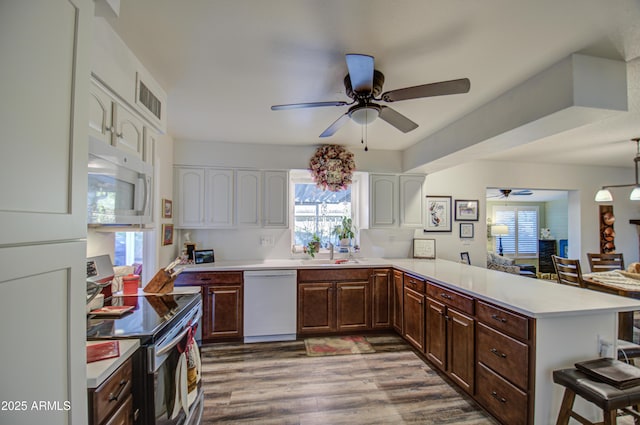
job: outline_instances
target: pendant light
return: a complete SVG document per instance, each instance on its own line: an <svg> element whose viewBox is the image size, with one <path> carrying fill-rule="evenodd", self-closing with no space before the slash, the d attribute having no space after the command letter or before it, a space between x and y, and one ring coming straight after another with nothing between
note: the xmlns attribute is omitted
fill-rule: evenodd
<svg viewBox="0 0 640 425"><path fill-rule="evenodd" d="M635 183L630 184L612 185L603 186L595 195L595 202L613 202L613 197L611 193L608 189L610 188L623 187L634 187L630 194L629 199L633 201L640 201L640 188L638 166L638 162L640 162L640 138L635 138L631 140L636 143L636 156L634 157L635 175Z"/></svg>

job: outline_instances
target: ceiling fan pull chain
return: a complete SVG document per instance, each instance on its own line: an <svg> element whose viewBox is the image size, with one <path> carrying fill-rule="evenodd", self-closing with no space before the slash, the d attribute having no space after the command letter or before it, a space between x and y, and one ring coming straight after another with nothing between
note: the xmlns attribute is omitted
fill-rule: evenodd
<svg viewBox="0 0 640 425"><path fill-rule="evenodd" d="M368 150L368 146L367 141L368 143L367 123L366 115L368 111L369 110L365 110L365 122L364 126L365 140L365 146L364 151L367 152Z"/></svg>

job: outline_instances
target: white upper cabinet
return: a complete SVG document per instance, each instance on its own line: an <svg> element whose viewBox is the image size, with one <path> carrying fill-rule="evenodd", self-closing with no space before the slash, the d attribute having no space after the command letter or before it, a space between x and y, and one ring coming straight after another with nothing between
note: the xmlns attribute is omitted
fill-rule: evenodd
<svg viewBox="0 0 640 425"><path fill-rule="evenodd" d="M411 228L423 228L423 209L424 205L423 184L425 179L425 175L400 175L399 179L400 199L400 226Z"/></svg>
<svg viewBox="0 0 640 425"><path fill-rule="evenodd" d="M398 175L372 174L370 176L370 228L390 227L394 227L398 226Z"/></svg>
<svg viewBox="0 0 640 425"><path fill-rule="evenodd" d="M238 227L259 227L261 224L261 207L260 207L262 187L262 172L253 170L238 170L236 173L237 190L236 191L236 200L237 222Z"/></svg>
<svg viewBox="0 0 640 425"><path fill-rule="evenodd" d="M392 227L413 228L423 228L423 192L422 188L425 176L421 175L370 174L370 228L388 228Z"/></svg>
<svg viewBox="0 0 640 425"><path fill-rule="evenodd" d="M241 170L194 167L176 167L175 176L176 221L178 228L206 228L211 229L265 227L278 228L286 228L288 224L288 173L284 171Z"/></svg>
<svg viewBox="0 0 640 425"><path fill-rule="evenodd" d="M288 197L289 191L288 187L289 177L287 171L264 171L264 203L263 212L264 218L263 223L264 227L281 228L286 228L288 225Z"/></svg>
<svg viewBox="0 0 640 425"><path fill-rule="evenodd" d="M89 89L90 94L88 107L89 113L89 135L108 144L112 144L113 120L113 98L95 84L91 83Z"/></svg>
<svg viewBox="0 0 640 425"><path fill-rule="evenodd" d="M115 131L112 141L113 145L119 149L134 155L141 159L143 158L144 146L144 133L142 120L122 106L115 103L113 117L114 115Z"/></svg>
<svg viewBox="0 0 640 425"><path fill-rule="evenodd" d="M212 228L229 228L233 226L234 198L234 174L233 170L225 169L207 169L205 172L205 227Z"/></svg>
<svg viewBox="0 0 640 425"><path fill-rule="evenodd" d="M205 170L202 168L177 168L175 174L176 180L174 197L177 201L175 206L177 227L182 228L199 228L204 227L205 175Z"/></svg>

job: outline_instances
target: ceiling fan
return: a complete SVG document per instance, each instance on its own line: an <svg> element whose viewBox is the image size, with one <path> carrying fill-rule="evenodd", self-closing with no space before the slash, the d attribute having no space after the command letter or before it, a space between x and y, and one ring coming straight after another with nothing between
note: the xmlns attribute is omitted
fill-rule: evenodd
<svg viewBox="0 0 640 425"><path fill-rule="evenodd" d="M368 55L358 54L346 54L348 73L343 80L347 96L351 98L352 102L334 101L273 105L271 109L275 111L280 110L334 106L350 106L350 108L323 132L319 137L331 137L350 118L358 124L365 125L370 123L379 117L399 130L406 133L418 127L416 123L388 106L382 105L374 102L393 102L412 99L454 94L467 93L470 89L470 81L466 78L439 82L409 87L388 91L381 94L384 81L384 75L374 68L374 58Z"/></svg>
<svg viewBox="0 0 640 425"><path fill-rule="evenodd" d="M526 196L531 195L534 193L530 190L526 189L521 190L503 189L499 189L497 190L501 193L495 195L489 196L487 197L490 198L509 198L509 196Z"/></svg>

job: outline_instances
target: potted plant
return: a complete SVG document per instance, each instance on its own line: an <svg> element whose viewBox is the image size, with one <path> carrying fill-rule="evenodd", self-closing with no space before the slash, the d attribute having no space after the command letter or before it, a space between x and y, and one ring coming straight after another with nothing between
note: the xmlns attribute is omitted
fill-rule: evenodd
<svg viewBox="0 0 640 425"><path fill-rule="evenodd" d="M319 236L315 233L314 233L310 242L309 241L306 248L306 252L313 258L314 258L316 253L319 251L320 247L320 240Z"/></svg>
<svg viewBox="0 0 640 425"><path fill-rule="evenodd" d="M353 226L352 218L343 215L341 223L334 228L333 232L340 240L340 246L347 246L350 244L350 240L355 237L355 226Z"/></svg>

